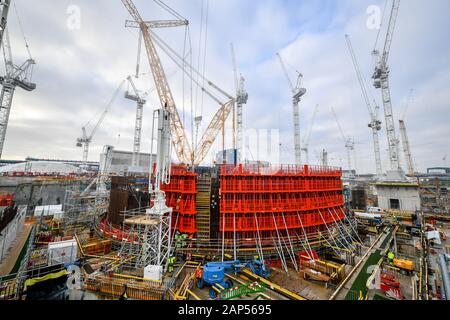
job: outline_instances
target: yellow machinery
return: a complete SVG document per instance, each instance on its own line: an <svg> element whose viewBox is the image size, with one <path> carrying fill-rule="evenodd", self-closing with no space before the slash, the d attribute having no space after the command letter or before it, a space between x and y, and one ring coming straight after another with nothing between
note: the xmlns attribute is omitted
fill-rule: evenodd
<svg viewBox="0 0 450 320"><path fill-rule="evenodd" d="M393 260L394 266L395 266L401 269L407 270L409 271L413 271L414 269L414 265L413 261L402 259L395 259Z"/></svg>

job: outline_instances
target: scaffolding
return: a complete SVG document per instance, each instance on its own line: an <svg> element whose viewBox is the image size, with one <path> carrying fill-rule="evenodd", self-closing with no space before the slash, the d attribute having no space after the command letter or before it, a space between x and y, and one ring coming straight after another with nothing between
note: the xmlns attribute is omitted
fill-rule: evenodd
<svg viewBox="0 0 450 320"><path fill-rule="evenodd" d="M66 226L81 225L86 225L92 227L99 222L99 218L106 212L109 206L109 201L110 193L106 188L99 192L98 190L90 190L90 186L92 185L92 180L88 187L83 190L81 184L79 187L66 189L63 206L64 216L64 223ZM93 180L97 180L99 178L94 176ZM104 183L108 183L106 179L103 179Z"/></svg>
<svg viewBox="0 0 450 320"><path fill-rule="evenodd" d="M162 266L164 271L166 271L169 257L172 251L171 244L171 213L162 214L153 214L150 208L144 208L144 210L129 210L124 212L124 226L127 226L129 231L122 236L122 243L120 251L121 259L131 261L127 264L136 269L142 269L149 265L155 265Z"/></svg>

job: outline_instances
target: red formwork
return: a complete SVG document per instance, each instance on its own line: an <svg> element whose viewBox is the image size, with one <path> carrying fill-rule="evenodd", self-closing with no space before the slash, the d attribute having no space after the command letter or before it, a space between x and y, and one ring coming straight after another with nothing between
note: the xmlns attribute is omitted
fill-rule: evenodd
<svg viewBox="0 0 450 320"><path fill-rule="evenodd" d="M344 218L343 206L344 202L342 191L341 169L331 167L283 165L277 166L247 165L229 166L225 165L221 167L220 178L220 231L231 232L238 232L242 237L246 237L257 231L263 232L269 235L280 230L290 234L300 234L323 229L324 225L336 223Z"/></svg>
<svg viewBox="0 0 450 320"><path fill-rule="evenodd" d="M0 194L0 205L1 207L5 206L12 206L14 203L14 196L11 194L6 193L4 194Z"/></svg>
<svg viewBox="0 0 450 320"><path fill-rule="evenodd" d="M196 232L196 225L195 221L196 209L197 178L197 174L189 171L187 166L180 165L171 167L171 172L170 184L164 184L160 187L166 194L166 205L173 208L172 223L173 229L185 233L192 234Z"/></svg>
<svg viewBox="0 0 450 320"><path fill-rule="evenodd" d="M177 212L175 212L172 216L172 228L173 230L177 230L182 233L193 234L197 231L196 228L196 220L194 215L184 215Z"/></svg>

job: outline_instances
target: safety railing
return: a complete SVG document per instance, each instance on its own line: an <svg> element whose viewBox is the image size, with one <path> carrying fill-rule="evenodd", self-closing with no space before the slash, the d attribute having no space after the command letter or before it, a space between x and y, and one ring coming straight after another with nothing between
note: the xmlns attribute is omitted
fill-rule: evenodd
<svg viewBox="0 0 450 320"><path fill-rule="evenodd" d="M258 176L241 176L225 175L221 177L221 192L226 193L265 193L270 192L274 193L283 192L302 192L315 191L342 190L342 182L340 178L332 177L307 177L307 178L291 176L272 176L268 177Z"/></svg>
<svg viewBox="0 0 450 320"><path fill-rule="evenodd" d="M292 175L315 176L321 175L322 176L334 176L338 177L342 175L342 169L335 167L316 166L300 165L271 165L258 164L254 165L222 165L220 171L221 175Z"/></svg>

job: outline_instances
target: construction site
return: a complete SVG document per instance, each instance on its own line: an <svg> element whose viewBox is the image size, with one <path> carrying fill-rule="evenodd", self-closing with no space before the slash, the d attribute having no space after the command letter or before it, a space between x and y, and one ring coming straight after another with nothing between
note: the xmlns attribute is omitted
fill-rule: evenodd
<svg viewBox="0 0 450 320"><path fill-rule="evenodd" d="M22 2L13 0L0 1L0 39L5 65L1 78L0 117L0 300L248 300L450 300L450 167L440 166L419 168L415 165L413 149L408 137L405 118L394 120L396 104L391 97L392 88L390 53L396 42L396 26L409 5L406 1L386 0L375 49L366 54L374 58L371 74L365 73L349 34L340 35L351 70L351 80L359 100L344 113L333 106L308 106L312 119L304 119L303 103L312 90L282 49L271 54L284 81L280 86L290 102L289 116L280 126L288 126L288 138L273 139L266 158L248 159L254 142L245 131L253 125L245 115L254 97L246 91L247 80L239 70L234 44L225 46L230 61L221 62L232 72L235 92L228 92L212 80L222 78L206 68L209 6L217 5L201 0L201 14L198 56L193 54L190 21L182 15L176 1L107 1L126 21L109 18L109 23L124 27L133 35L123 46L137 47L137 57L117 56L116 60L130 60L136 68L120 79L103 106L92 106L78 115L86 125L70 129L72 146L63 148L62 155L75 151L78 159L64 160L28 155L21 159L8 152L7 140L15 134L11 112L21 100L14 97L16 87L21 89L16 95L38 96L40 76L33 80L34 66L39 64L31 54L33 39L25 33L34 26L20 16ZM357 142L342 122L352 109L364 109L365 121L354 120L354 126L361 126L370 141L370 174L357 169ZM331 124L322 129L338 137L345 160L335 158L326 145L310 143L319 114L326 108L331 117ZM134 106L123 111L132 115L133 123L125 123L125 114L116 121L133 132L127 149L117 142L117 127L105 125L117 100ZM27 52L25 62L14 63L16 43L11 46L12 18L16 21ZM102 131L111 138L109 144L99 144L98 134ZM181 28L184 38L171 39L171 32ZM259 153L268 143L256 142ZM201 99L201 108L191 110L196 101ZM156 12L161 14L157 20L148 20ZM170 45L171 41L181 44L181 50ZM203 99L212 116L203 111ZM278 111L272 109L270 117L276 117Z"/></svg>

